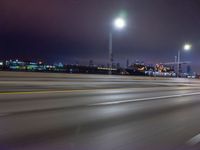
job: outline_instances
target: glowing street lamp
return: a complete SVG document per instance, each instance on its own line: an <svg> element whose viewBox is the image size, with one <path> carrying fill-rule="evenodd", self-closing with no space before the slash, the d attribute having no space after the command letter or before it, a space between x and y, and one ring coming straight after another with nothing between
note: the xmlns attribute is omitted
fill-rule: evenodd
<svg viewBox="0 0 200 150"><path fill-rule="evenodd" d="M110 69L109 74L112 74L112 70L113 58L113 41L112 43L113 40L112 31L111 29L109 36L109 58L110 62L109 65ZM114 28L117 29L121 29L125 28L126 24L126 22L123 18L119 17L120 18L116 18L113 23Z"/></svg>
<svg viewBox="0 0 200 150"><path fill-rule="evenodd" d="M193 46L189 44L185 44L183 48L185 51L190 51L192 47Z"/></svg>
<svg viewBox="0 0 200 150"><path fill-rule="evenodd" d="M180 68L181 54L181 50L179 50L178 53L177 68L177 77L179 77L180 72ZM192 45L190 44L186 44L183 46L183 50L186 51L190 51L192 47Z"/></svg>
<svg viewBox="0 0 200 150"><path fill-rule="evenodd" d="M124 19L122 18L117 18L114 20L114 24L115 28L119 29L123 29L126 25L126 23Z"/></svg>

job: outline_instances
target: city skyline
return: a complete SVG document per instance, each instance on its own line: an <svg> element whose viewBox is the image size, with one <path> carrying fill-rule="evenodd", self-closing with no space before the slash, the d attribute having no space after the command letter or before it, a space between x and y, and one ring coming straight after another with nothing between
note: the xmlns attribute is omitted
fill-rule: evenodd
<svg viewBox="0 0 200 150"><path fill-rule="evenodd" d="M99 63L108 62L108 36L113 18L122 14L127 18L127 27L122 31L114 32L113 41L113 46L114 60L125 65L127 59L132 60L142 60L149 63L170 62L174 60L174 56L177 55L177 51L181 49L184 43L189 42L193 45L192 51L188 53L182 53L182 59L186 61L192 61L192 65L196 71L200 71L199 66L200 62L198 57L200 53L198 50L200 46L199 41L200 30L199 29L200 22L198 5L198 1L192 0L190 1L182 0L182 2L170 0L154 0L150 2L146 0L122 1L95 1L88 0L83 2L71 0L59 2L54 1L50 2L37 0L27 2L23 0L15 1L11 2L3 0L0 6L4 12L0 14L1 20L0 26L2 30L0 30L0 54L2 59L15 58L31 60L41 59L48 62L53 62L59 60L65 63L78 61L85 63L92 59Z"/></svg>

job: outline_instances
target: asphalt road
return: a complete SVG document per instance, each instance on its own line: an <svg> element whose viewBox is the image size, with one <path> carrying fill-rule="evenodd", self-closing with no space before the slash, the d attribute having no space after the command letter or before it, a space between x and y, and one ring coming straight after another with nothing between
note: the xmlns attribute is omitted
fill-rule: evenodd
<svg viewBox="0 0 200 150"><path fill-rule="evenodd" d="M180 79L130 77L114 76L88 75L59 74L7 72L0 72L0 150L200 150L200 81L196 80Z"/></svg>

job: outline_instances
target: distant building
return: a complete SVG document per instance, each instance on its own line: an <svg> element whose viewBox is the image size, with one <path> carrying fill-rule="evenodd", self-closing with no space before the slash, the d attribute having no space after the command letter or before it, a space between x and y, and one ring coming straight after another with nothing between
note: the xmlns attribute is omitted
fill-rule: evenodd
<svg viewBox="0 0 200 150"><path fill-rule="evenodd" d="M26 69L32 71L38 70L38 64L34 62L30 62L26 64Z"/></svg>
<svg viewBox="0 0 200 150"><path fill-rule="evenodd" d="M117 69L120 69L121 68L120 63L117 63L117 67L116 65Z"/></svg>
<svg viewBox="0 0 200 150"><path fill-rule="evenodd" d="M58 65L58 67L62 68L64 66L63 63L60 62Z"/></svg>
<svg viewBox="0 0 200 150"><path fill-rule="evenodd" d="M189 66L188 64L187 69L186 71L188 75L191 75L192 74L192 70L190 64Z"/></svg>

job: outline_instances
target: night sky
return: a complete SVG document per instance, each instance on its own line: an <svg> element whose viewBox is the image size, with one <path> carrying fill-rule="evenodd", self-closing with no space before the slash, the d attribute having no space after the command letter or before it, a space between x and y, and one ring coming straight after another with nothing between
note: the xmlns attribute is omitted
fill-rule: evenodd
<svg viewBox="0 0 200 150"><path fill-rule="evenodd" d="M193 49L189 52L182 52L182 60L192 61L193 68L200 72L200 58L200 0L0 0L0 59L12 59L16 58L26 60L42 60L49 63L57 62L70 63L78 62L87 64L90 59L99 64L101 63L106 64L108 61L108 37L109 31L113 30L114 60L123 64L129 59L132 63L135 59L150 63L169 62L174 61L174 57L179 49L182 49L183 44L187 42L193 44ZM127 27L121 31L114 30L111 27L113 19L122 14L125 16L127 21Z"/></svg>

